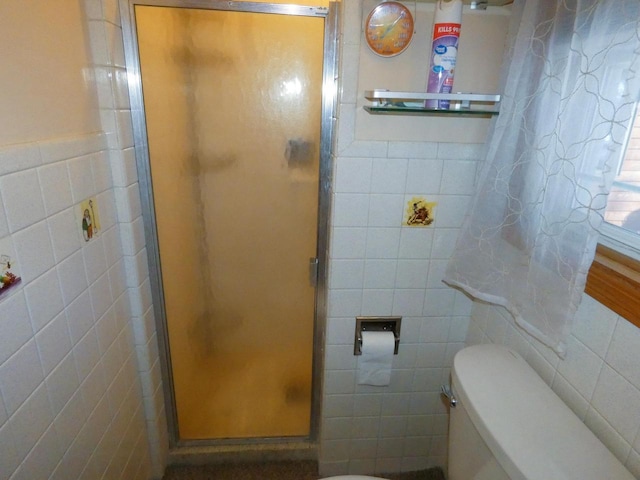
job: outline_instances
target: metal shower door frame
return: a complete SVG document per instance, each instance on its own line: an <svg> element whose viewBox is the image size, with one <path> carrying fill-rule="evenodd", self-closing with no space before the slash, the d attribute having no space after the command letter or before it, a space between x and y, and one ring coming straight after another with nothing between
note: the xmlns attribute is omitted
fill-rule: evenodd
<svg viewBox="0 0 640 480"><path fill-rule="evenodd" d="M130 102L138 178L145 232L150 281L159 351L170 448L204 445L268 443L315 441L319 433L322 377L324 359L330 208L330 195L336 120L338 55L338 39L340 3L332 1L325 7L218 0L119 0ZM153 6L243 12L324 18L324 45L321 114L317 249L318 267L315 306L312 376L311 420L309 437L275 437L223 440L219 439L203 440L180 440L165 307L160 264L159 247L151 177L149 151L135 17L135 6Z"/></svg>

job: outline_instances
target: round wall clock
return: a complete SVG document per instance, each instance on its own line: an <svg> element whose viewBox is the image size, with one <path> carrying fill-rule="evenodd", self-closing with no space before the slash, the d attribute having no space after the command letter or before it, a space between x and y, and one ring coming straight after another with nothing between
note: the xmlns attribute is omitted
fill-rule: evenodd
<svg viewBox="0 0 640 480"><path fill-rule="evenodd" d="M366 20L365 29L365 35L367 43L373 52L381 56L388 57L397 55L404 51L408 46L414 34L414 19L409 9L401 3L394 1L384 1L375 7L369 14Z"/></svg>

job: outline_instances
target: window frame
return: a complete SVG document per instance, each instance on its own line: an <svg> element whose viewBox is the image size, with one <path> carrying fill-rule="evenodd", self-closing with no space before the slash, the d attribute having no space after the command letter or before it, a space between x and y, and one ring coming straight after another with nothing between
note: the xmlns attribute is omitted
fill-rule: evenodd
<svg viewBox="0 0 640 480"><path fill-rule="evenodd" d="M640 328L640 261L605 244L606 242L610 245L614 243L610 237L604 237L602 242L597 246L595 257L588 274L585 292L592 297L634 325ZM627 248L629 252L633 249Z"/></svg>

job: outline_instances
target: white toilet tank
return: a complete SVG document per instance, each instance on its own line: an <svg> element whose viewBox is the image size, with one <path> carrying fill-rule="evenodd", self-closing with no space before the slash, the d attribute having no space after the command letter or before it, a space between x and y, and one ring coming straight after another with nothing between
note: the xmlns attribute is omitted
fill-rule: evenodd
<svg viewBox="0 0 640 480"><path fill-rule="evenodd" d="M449 440L449 480L635 480L631 474L542 380L520 355L505 347L497 345L478 345L463 349L455 356L452 371L452 389L457 401L456 407L451 409Z"/></svg>

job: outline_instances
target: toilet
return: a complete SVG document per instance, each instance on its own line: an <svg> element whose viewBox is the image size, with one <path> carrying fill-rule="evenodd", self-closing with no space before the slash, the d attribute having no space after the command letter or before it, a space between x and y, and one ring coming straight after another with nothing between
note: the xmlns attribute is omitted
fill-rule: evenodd
<svg viewBox="0 0 640 480"><path fill-rule="evenodd" d="M448 480L635 480L631 474L545 383L517 352L498 345L478 345L465 348L455 355L452 371L452 391L456 405L450 409Z"/></svg>
<svg viewBox="0 0 640 480"><path fill-rule="evenodd" d="M633 476L537 374L518 353L504 346L488 344L466 347L455 355L451 375L451 388L447 390L451 401L449 432L448 480L636 480ZM378 477L348 475L332 477L324 480L382 480Z"/></svg>

